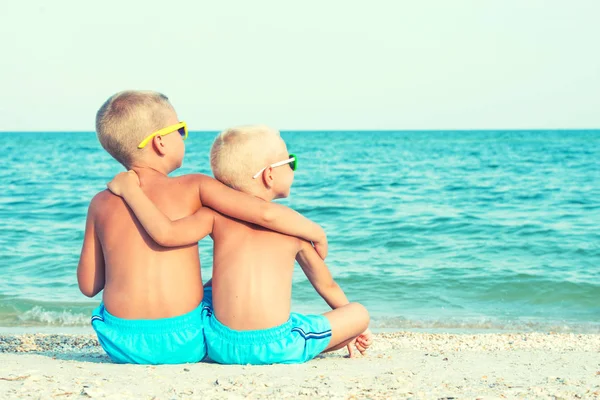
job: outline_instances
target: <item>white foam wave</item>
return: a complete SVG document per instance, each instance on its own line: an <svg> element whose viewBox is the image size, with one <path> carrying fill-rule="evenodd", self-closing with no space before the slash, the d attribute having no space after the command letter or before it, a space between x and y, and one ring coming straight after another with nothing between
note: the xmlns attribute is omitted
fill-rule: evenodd
<svg viewBox="0 0 600 400"><path fill-rule="evenodd" d="M74 313L68 310L56 311L50 311L46 310L40 306L34 306L33 308L18 316L19 321L28 324L34 324L60 326L82 326L89 325L90 317L88 314L78 313Z"/></svg>

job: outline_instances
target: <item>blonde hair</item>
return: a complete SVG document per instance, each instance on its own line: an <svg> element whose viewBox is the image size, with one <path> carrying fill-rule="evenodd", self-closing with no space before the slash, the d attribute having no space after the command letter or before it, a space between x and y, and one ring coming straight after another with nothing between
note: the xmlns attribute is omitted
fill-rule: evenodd
<svg viewBox="0 0 600 400"><path fill-rule="evenodd" d="M174 110L167 97L161 93L150 91L122 91L112 96L101 106L96 115L96 130L98 138L103 148L128 169L140 151L137 147L140 142L151 133L165 127Z"/></svg>
<svg viewBox="0 0 600 400"><path fill-rule="evenodd" d="M276 161L277 156L281 156L283 142L278 131L265 125L253 125L230 128L220 133L214 140L210 154L210 160L211 168L216 179L233 188L242 191L249 187L252 181L252 176L262 168Z"/></svg>

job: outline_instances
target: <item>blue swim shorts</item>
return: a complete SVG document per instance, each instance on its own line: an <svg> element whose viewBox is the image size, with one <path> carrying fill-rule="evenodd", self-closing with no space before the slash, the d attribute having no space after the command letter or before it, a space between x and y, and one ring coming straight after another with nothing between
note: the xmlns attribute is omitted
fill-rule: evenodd
<svg viewBox="0 0 600 400"><path fill-rule="evenodd" d="M224 364L256 364L254 365L280 363L289 364L306 362L325 350L331 340L331 327L327 318L321 315L304 315L297 313L291 313L289 320L285 323L276 327L263 330L240 331L232 330L218 321L210 308L205 315L205 335L209 356L213 361Z"/></svg>
<svg viewBox="0 0 600 400"><path fill-rule="evenodd" d="M102 303L92 313L91 322L101 345L114 363L151 364L170 364L193 363L201 361L206 355L207 351L204 336L204 303L191 312L176 317L151 320L129 320L116 317L110 314Z"/></svg>

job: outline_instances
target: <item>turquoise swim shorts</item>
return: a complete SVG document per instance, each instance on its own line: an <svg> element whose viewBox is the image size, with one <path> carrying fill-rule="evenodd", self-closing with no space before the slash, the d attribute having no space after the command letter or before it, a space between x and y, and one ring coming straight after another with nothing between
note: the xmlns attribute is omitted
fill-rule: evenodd
<svg viewBox="0 0 600 400"><path fill-rule="evenodd" d="M331 327L327 318L321 315L304 315L297 313L291 313L289 320L285 323L276 327L263 330L241 331L232 330L218 321L214 315L210 307L206 312L205 326L204 330L209 356L213 361L224 364L269 364L280 363L289 364L306 362L325 350L331 340ZM205 290L205 300L207 295Z"/></svg>
<svg viewBox="0 0 600 400"><path fill-rule="evenodd" d="M151 364L170 364L193 363L201 361L206 355L207 351L203 331L203 322L206 312L202 312L204 306L203 302L193 311L176 317L153 320L129 320L116 317L110 314L102 303L92 313L91 322L101 345L114 363Z"/></svg>

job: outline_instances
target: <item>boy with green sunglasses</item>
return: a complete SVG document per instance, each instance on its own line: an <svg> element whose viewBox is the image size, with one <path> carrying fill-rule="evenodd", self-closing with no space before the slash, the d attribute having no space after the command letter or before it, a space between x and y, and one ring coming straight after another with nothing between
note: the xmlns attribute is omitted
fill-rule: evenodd
<svg viewBox="0 0 600 400"><path fill-rule="evenodd" d="M91 298L103 290L102 301L92 314L91 322L101 344L113 361L120 363L154 364L196 362L206 357L206 347L203 333L202 312L205 305L197 242L190 242L178 247L163 247L147 234L122 199L105 190L97 194L90 203L77 275L80 291ZM97 113L96 128L100 143L118 161L139 176L140 185L136 187L164 214L173 219L188 217L208 205L224 215L269 229L315 241L323 257L327 250L325 235L320 227L287 207L270 203L232 189L210 177L199 174L169 177L170 173L181 166L185 152L184 140L187 136L187 125L179 120L167 97L157 92L126 91L116 94L107 100Z"/></svg>
<svg viewBox="0 0 600 400"><path fill-rule="evenodd" d="M210 234L214 241L214 256L212 286L205 288L204 327L209 357L220 364L244 364L300 363L311 359L320 353L348 346L351 357L356 347L362 354L370 345L372 338L368 328L369 318L367 310L359 303L349 303L344 293L332 278L327 267L308 241L274 232L226 216L204 207L190 217L178 219L170 218L156 208L139 187L137 176L132 172L118 174L108 186L110 190L124 198L144 228L154 240L164 246L182 246L193 243ZM297 157L288 153L284 142L277 131L264 126L248 126L225 130L215 139L211 151L211 167L216 178L227 185L265 201L288 196L297 164ZM304 315L291 312L291 294L294 259L298 262L317 291L333 310L322 315Z"/></svg>

